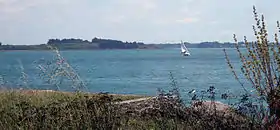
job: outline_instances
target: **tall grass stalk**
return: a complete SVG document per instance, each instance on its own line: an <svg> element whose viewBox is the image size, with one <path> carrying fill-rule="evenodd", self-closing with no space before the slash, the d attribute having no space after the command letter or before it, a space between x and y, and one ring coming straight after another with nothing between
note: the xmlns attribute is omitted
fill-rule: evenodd
<svg viewBox="0 0 280 130"><path fill-rule="evenodd" d="M22 86L21 84L19 85L25 89L28 89L29 88L28 81L28 74L26 73L25 72L24 66L23 65L21 61L22 60L18 60L19 65L21 74L20 77L20 79L19 80L23 82Z"/></svg>
<svg viewBox="0 0 280 130"><path fill-rule="evenodd" d="M49 45L49 49L54 52L55 55L53 61L48 61L43 64L39 64L38 67L41 72L40 76L49 83L55 85L58 91L60 88L64 80L69 81L70 81L70 84L69 85L77 92L79 92L83 90L87 90L87 88L84 82L77 73L67 61L66 59L62 57L62 56L57 48Z"/></svg>
<svg viewBox="0 0 280 130"><path fill-rule="evenodd" d="M259 15L256 10L254 5L253 11L254 18L256 23L253 26L253 30L256 40L257 41L249 42L245 35L244 39L245 47L245 52L242 52L239 46L237 38L235 33L233 37L236 43L235 46L241 62L242 63L241 72L252 85L253 88L258 92L259 96L264 96L266 101L269 106L270 114L269 114L271 118L275 116L276 118L280 119L280 77L279 73L280 69L280 47L279 40L278 36L280 31L279 23L277 20L277 27L278 31L274 35L274 42L270 42L268 39L268 33L265 19L264 15ZM230 61L229 57L224 49L225 54L227 62L235 77L239 82L239 77L238 77L234 68Z"/></svg>

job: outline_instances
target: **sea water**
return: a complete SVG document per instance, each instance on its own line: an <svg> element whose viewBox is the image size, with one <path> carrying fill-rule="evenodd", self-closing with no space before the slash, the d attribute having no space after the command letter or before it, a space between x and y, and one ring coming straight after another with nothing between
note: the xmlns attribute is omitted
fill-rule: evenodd
<svg viewBox="0 0 280 130"><path fill-rule="evenodd" d="M191 56L181 56L179 47L174 49L136 50L81 50L61 51L60 53L65 59L74 69L86 85L88 91L93 92L106 92L120 94L156 95L159 88L166 90L172 89L171 86L170 73L172 73L183 98L187 98L190 96L189 91L194 89L198 92L203 90L207 90L210 86L215 86L215 93L222 93L229 92L237 95L243 93L244 91L240 84L235 80L227 64L223 50L220 48L189 48ZM40 71L38 68L38 60L52 61L54 54L52 51L2 51L0 54L0 72L2 84L10 88L14 88L27 87L33 89L58 89L52 85L51 85L44 81L40 75ZM231 60L239 73L240 71L240 61L235 49L226 49ZM61 84L59 87L61 91L73 91L70 86ZM250 85L242 78L240 79L248 90L252 89ZM22 78L23 71L26 76L23 80Z"/></svg>

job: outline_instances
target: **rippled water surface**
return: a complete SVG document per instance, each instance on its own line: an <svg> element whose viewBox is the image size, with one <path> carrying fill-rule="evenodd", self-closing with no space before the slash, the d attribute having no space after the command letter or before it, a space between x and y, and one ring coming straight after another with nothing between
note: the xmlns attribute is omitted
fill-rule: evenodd
<svg viewBox="0 0 280 130"><path fill-rule="evenodd" d="M222 49L194 48L190 48L191 56L189 57L182 57L179 52L179 49L149 50L113 50L91 51L62 51L61 54L73 67L84 81L91 92L103 92L127 94L139 94L156 95L158 87L168 90L170 86L170 72L172 72L178 83L180 90L185 97L190 89L205 90L211 85L215 86L217 91L220 92L230 91L234 93L238 93L243 90L238 83L233 77L226 63L225 57ZM28 77L27 83L30 88L45 89L54 89L56 88L40 80L37 61L41 59L50 60L53 58L53 53L48 51L4 51L0 53L0 73L3 78L1 82L10 87L19 87L23 83L20 77L23 68ZM232 61L239 68L237 55L234 49L227 49ZM61 90L66 91L73 91L67 85L61 86Z"/></svg>

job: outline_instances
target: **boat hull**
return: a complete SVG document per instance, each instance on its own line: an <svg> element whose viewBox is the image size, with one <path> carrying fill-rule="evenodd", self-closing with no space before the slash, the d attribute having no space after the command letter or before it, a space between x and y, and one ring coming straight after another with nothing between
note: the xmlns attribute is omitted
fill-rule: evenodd
<svg viewBox="0 0 280 130"><path fill-rule="evenodd" d="M183 56L190 56L190 54L186 53L182 53Z"/></svg>

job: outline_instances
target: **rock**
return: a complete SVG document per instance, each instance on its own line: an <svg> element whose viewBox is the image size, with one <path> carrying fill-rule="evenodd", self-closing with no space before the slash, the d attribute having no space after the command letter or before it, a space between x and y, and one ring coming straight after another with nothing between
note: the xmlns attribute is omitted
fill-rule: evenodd
<svg viewBox="0 0 280 130"><path fill-rule="evenodd" d="M196 109L202 108L210 110L214 110L214 107L216 107L216 111L224 112L229 111L231 107L228 105L222 103L218 101L213 101L215 102L209 101L204 101L200 102L193 102L192 107L194 107Z"/></svg>

